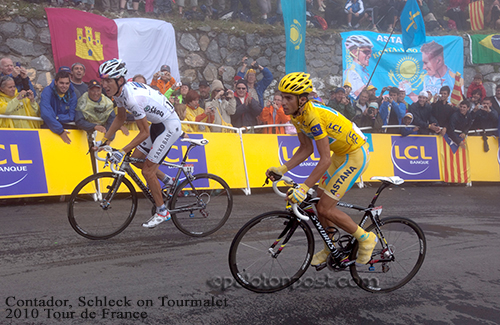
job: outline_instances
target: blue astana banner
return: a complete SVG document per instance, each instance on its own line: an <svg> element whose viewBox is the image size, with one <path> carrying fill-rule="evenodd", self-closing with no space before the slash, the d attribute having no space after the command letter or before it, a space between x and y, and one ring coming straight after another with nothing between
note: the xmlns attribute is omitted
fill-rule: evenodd
<svg viewBox="0 0 500 325"><path fill-rule="evenodd" d="M463 75L464 56L462 36L427 36L426 41L423 45L404 51L402 41L402 36L398 34L389 35L366 31L352 31L341 33L342 39L344 82L350 82L352 86L352 95L356 97L367 84L387 41L389 42L382 57L370 84L378 88L377 95L379 95L382 88L387 86L405 89L407 95L406 100L411 103L418 100L418 95L421 90L429 91L433 94L439 93L441 86L448 85L452 91L455 81L455 73L459 71Z"/></svg>

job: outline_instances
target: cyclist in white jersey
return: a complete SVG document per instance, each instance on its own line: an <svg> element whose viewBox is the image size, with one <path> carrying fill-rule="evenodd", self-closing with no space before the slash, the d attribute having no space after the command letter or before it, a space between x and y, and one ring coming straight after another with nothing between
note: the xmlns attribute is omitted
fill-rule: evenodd
<svg viewBox="0 0 500 325"><path fill-rule="evenodd" d="M142 168L142 173L154 198L156 206L156 213L143 226L149 228L155 227L162 222L170 219L170 214L164 205L159 178L168 185L171 179L159 170L159 166L166 156L171 146L182 134L180 119L174 110L173 106L164 95L145 84L134 82L126 82L125 76L127 72L124 62L118 59L112 59L101 64L99 71L103 86L108 96L113 96L118 108L117 114L115 119L99 145L104 146L108 141L124 123L126 119L126 111L130 112L134 117L140 133L128 144L119 151L115 151L110 159L110 163L120 163L126 153L137 147L131 157L140 158L147 158L143 164L136 164L137 167ZM151 121L151 127L147 124Z"/></svg>

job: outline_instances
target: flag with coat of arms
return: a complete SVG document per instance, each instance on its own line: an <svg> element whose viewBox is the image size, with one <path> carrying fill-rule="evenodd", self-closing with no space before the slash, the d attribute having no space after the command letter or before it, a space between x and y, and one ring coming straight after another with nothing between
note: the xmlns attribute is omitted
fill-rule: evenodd
<svg viewBox="0 0 500 325"><path fill-rule="evenodd" d="M98 68L102 62L115 58L123 59L128 70L127 78L140 74L144 75L150 81L154 73L160 70L161 66L165 64L170 65L172 77L177 80L181 80L178 67L175 32L171 24L160 20L140 18L130 18L113 20L102 16L82 11L65 8L45 8L48 20L55 66L57 71L59 67L64 66L70 67L77 62L82 63L86 69L84 78L85 82L98 78Z"/></svg>

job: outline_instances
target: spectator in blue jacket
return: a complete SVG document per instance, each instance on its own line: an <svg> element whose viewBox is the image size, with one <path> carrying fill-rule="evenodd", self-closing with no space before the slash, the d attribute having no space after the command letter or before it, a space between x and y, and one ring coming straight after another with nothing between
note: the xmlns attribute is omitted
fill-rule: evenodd
<svg viewBox="0 0 500 325"><path fill-rule="evenodd" d="M264 107L264 93L267 88L271 83L273 79L273 75L268 68L264 68L255 61L253 61L250 69L246 70L248 60L246 56L242 59L243 65L241 69L237 75L245 79L248 87L248 92L251 96L253 98L259 102L260 107ZM256 74L258 69L263 73L263 78L257 82Z"/></svg>
<svg viewBox="0 0 500 325"><path fill-rule="evenodd" d="M74 122L76 105L77 105L77 97L70 81L70 74L66 71L59 71L56 75L54 81L42 91L40 105L41 118L45 121L41 128L48 128L53 132L61 136L62 139L65 143L70 144L69 132L64 129L69 128L75 128L75 125L69 125L70 122Z"/></svg>
<svg viewBox="0 0 500 325"><path fill-rule="evenodd" d="M384 96L382 103L380 107L380 115L383 121L383 125L401 125L403 118L406 112L406 104L398 102L399 90L396 86L389 89L389 96ZM389 129L390 133L397 133L398 129Z"/></svg>

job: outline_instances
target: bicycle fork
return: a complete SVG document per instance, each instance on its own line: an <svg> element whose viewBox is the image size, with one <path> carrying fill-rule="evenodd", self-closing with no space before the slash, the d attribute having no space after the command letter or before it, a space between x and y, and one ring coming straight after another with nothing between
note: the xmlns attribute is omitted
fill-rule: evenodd
<svg viewBox="0 0 500 325"><path fill-rule="evenodd" d="M273 258L277 258L288 242L289 240L292 236L299 225L300 220L293 218L287 222L285 229L283 230L279 236L275 241L269 248L268 251ZM283 238L286 234L286 236L280 246L275 252L275 248Z"/></svg>

